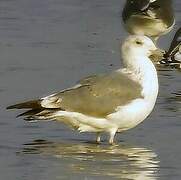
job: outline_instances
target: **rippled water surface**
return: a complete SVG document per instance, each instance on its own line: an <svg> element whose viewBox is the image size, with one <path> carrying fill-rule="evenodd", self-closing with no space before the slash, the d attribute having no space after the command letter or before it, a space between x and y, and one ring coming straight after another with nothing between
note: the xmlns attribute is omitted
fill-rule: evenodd
<svg viewBox="0 0 181 180"><path fill-rule="evenodd" d="M137 127L116 137L117 143L116 147L107 145L107 136L103 136L103 143L99 145L93 143L95 136L92 134L81 134L72 131L59 123L53 122L27 123L20 119L15 119L16 111L7 112L5 107L16 102L36 97L43 96L48 94L70 86L79 79L85 76L96 73L104 72L119 68L120 64L119 49L119 39L123 40L126 35L121 23L120 16L124 1L120 0L91 0L43 0L0 0L0 97L1 101L0 116L0 172L2 180L30 180L35 179L49 180L70 179L74 180L111 179L128 179L133 180L138 179L145 180L162 179L166 180L181 179L181 155L180 151L181 147L181 71L167 67L158 67L160 90L156 106L149 118ZM172 37L175 31L181 24L181 15L180 8L181 4L179 0L175 0L174 5L176 20L176 24L172 33L162 38L159 42L160 47L167 48Z"/></svg>

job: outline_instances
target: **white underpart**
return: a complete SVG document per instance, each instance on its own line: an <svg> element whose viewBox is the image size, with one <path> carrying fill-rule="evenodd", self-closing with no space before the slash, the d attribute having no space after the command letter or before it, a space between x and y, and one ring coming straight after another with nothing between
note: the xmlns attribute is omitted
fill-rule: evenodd
<svg viewBox="0 0 181 180"><path fill-rule="evenodd" d="M120 132L134 127L144 120L152 111L157 97L158 91L158 84L157 73L155 68L150 59L146 55L135 52L133 54L129 54L123 55L123 61L126 67L126 68L118 70L120 74L124 73L131 78L136 81L140 83L142 87L142 94L143 98L133 100L128 104L123 106L117 107L116 111L105 118L98 118L85 115L80 113L74 112L60 111L55 114L56 119L74 128L79 130L81 132L87 132L85 131L94 132L109 132L111 137L110 142L113 140L115 132L118 131ZM143 51L144 53L144 46Z"/></svg>
<svg viewBox="0 0 181 180"><path fill-rule="evenodd" d="M158 83L156 70L154 66L149 59L147 60L144 59L142 62L143 62L142 66L139 70L131 73L129 71L129 76L141 84L143 89L142 90L142 94L143 98L138 99L131 101L128 105L124 106L117 107L117 112L110 114L107 118L110 120L114 121L119 127L119 131L123 131L131 128L137 125L145 119L151 112L155 104L157 95L158 93ZM126 73L126 72L125 68L122 72ZM119 121L119 120L121 116L122 121Z"/></svg>

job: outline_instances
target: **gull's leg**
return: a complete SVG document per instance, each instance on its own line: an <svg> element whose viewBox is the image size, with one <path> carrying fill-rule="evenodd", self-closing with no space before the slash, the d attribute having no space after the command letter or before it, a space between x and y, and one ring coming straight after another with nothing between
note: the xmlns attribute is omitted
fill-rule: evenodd
<svg viewBox="0 0 181 180"><path fill-rule="evenodd" d="M96 138L96 142L99 143L100 143L101 139L101 135L100 134L102 133L98 132Z"/></svg>
<svg viewBox="0 0 181 180"><path fill-rule="evenodd" d="M109 143L110 145L114 145L114 139L117 129L113 129L109 132L110 134Z"/></svg>

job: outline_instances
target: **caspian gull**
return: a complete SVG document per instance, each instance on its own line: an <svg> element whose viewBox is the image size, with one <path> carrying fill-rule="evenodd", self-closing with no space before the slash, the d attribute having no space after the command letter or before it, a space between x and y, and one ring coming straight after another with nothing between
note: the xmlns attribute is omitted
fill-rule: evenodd
<svg viewBox="0 0 181 180"><path fill-rule="evenodd" d="M124 8L122 13L123 21L128 32L132 34L145 35L151 37L156 41L160 36L165 34L169 32L173 27L175 22L173 10L172 5L172 0L127 0Z"/></svg>
<svg viewBox="0 0 181 180"><path fill-rule="evenodd" d="M158 85L157 72L149 57L157 50L155 44L147 36L132 35L127 38L122 45L121 48L122 57L124 68L119 69L108 74L103 74L90 76L80 81L79 84L69 89L63 90L55 94L35 100L25 102L7 107L7 109L31 109L18 116L25 116L25 120L29 121L36 120L45 120L50 119L65 123L67 125L81 132L97 132L97 137L96 141L100 143L100 133L105 132L110 134L109 143L113 144L116 132L122 132L134 127L143 121L151 112L155 104L158 92Z"/></svg>

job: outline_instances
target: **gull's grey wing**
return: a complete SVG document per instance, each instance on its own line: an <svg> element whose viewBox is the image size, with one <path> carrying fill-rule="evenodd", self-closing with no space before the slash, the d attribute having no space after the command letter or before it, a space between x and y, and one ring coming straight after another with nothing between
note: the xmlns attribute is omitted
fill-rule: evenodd
<svg viewBox="0 0 181 180"><path fill-rule="evenodd" d="M115 111L116 107L119 106L124 105L128 103L132 100L137 98L141 98L141 85L130 79L126 76L117 72L113 72L110 74L105 75L91 76L86 78L80 81L80 85L74 88L65 90L53 95L46 97L42 99L41 104L43 108L59 108L63 110L83 113L84 114L99 117L104 117L109 114Z"/></svg>
<svg viewBox="0 0 181 180"><path fill-rule="evenodd" d="M161 26L164 30L165 28L164 33L165 32L171 28L174 23L174 15L172 5L172 1L170 0L157 0L153 2L151 2L148 0L127 0L122 12L122 16L125 26L130 33L135 34L138 28L142 30L146 36L156 36L158 35L164 31L159 28Z"/></svg>
<svg viewBox="0 0 181 180"><path fill-rule="evenodd" d="M154 13L157 19L162 19L163 22L169 27L173 25L174 21L174 14L172 4L172 0L158 0L154 1L154 2L150 4L150 8L147 10L149 11L153 11L151 12ZM148 16L150 14L147 12Z"/></svg>
<svg viewBox="0 0 181 180"><path fill-rule="evenodd" d="M129 16L136 15L144 15L149 16L149 11L151 11L153 15L154 13L155 18L159 19L163 19L165 23L169 25L169 26L173 23L174 19L172 4L172 1L170 0L157 0L153 2L150 2L150 0L127 0L122 13L123 21L125 21L131 17Z"/></svg>
<svg viewBox="0 0 181 180"><path fill-rule="evenodd" d="M124 22L128 20L130 17L131 16L134 14L142 13L142 10L144 10L149 7L150 1L148 0L126 0L126 2L122 12L122 17Z"/></svg>

